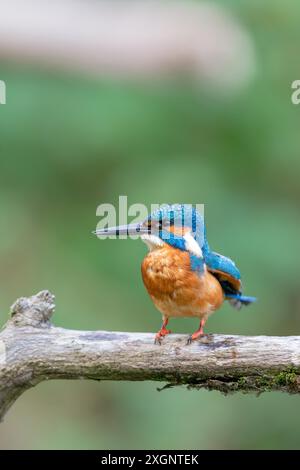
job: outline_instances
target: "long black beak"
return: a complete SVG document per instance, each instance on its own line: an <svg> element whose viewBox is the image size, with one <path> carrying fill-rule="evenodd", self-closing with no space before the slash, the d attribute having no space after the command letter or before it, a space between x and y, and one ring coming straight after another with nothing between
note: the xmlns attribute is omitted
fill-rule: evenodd
<svg viewBox="0 0 300 470"><path fill-rule="evenodd" d="M124 235L139 235L143 234L148 233L148 231L147 227L143 227L140 223L136 223L134 224L124 225L113 227L106 227L108 228L99 229L93 232L93 234L97 235L98 237L105 236L113 235L117 236Z"/></svg>

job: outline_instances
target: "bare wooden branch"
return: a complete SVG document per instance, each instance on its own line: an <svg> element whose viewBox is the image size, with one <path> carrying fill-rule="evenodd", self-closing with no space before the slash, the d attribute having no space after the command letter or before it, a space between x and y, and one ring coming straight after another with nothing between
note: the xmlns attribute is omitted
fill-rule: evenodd
<svg viewBox="0 0 300 470"><path fill-rule="evenodd" d="M30 298L21 298L11 307L11 317L0 333L0 417L2 418L14 401L26 390L45 380L52 379L75 379L118 380L167 382L167 387L184 384L194 388L216 390L226 393L238 391L259 393L269 390L279 390L292 393L300 393L300 336L285 337L208 335L188 346L186 335L171 335L165 339L161 346L154 344L154 334L98 331L76 331L55 327L49 322L54 310L54 297L49 291L44 291Z"/></svg>

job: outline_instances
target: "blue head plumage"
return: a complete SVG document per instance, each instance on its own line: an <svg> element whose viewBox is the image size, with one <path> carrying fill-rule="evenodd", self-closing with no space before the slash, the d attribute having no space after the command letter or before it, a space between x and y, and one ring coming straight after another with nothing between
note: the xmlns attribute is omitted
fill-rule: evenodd
<svg viewBox="0 0 300 470"><path fill-rule="evenodd" d="M148 217L148 224L157 228L157 223L160 238L169 243L170 238L176 240L179 244L179 239L182 239L184 234L187 229L198 243L201 249L207 245L205 234L205 227L203 215L199 213L193 205L187 204L178 204L170 205L166 204L161 206ZM175 227L176 231L170 231L170 227Z"/></svg>

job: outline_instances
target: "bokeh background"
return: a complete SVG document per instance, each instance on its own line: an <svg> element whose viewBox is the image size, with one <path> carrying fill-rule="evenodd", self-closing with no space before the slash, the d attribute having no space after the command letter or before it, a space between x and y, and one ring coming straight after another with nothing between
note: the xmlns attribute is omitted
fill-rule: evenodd
<svg viewBox="0 0 300 470"><path fill-rule="evenodd" d="M216 81L172 70L168 77L143 77L124 79L116 72L103 76L52 65L48 67L26 57L22 60L0 52L0 78L7 83L7 104L0 107L0 323L6 322L10 304L18 297L32 294L46 288L56 294L55 324L69 328L156 332L160 324L160 316L151 303L141 282L140 264L147 248L139 240L99 241L90 234L97 224L96 207L103 202L117 204L119 195L127 195L129 204L140 202L145 204L171 202L204 203L209 242L213 249L233 258L241 270L246 294L258 296L260 302L238 313L226 305L208 321L207 332L253 335L300 335L299 255L300 225L299 219L300 175L299 140L300 107L291 104L291 82L299 78L300 6L296 1L222 1L213 3L246 35L254 53L248 71L241 83L222 86L222 69ZM80 448L231 449L300 448L300 397L269 392L259 397L241 394L225 397L216 392L194 391L177 388L158 393L155 383L55 381L42 384L24 394L11 409L0 429L0 447L29 449ZM193 320L174 320L171 329L189 334L197 326Z"/></svg>

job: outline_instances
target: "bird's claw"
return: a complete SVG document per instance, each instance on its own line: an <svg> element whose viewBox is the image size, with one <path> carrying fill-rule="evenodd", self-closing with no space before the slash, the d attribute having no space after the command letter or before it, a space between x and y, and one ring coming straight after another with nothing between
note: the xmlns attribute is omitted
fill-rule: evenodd
<svg viewBox="0 0 300 470"><path fill-rule="evenodd" d="M154 344L156 345L160 345L162 344L163 336L157 335L155 337Z"/></svg>
<svg viewBox="0 0 300 470"><path fill-rule="evenodd" d="M201 338L205 335L202 330L202 332L197 332L192 334L188 337L186 345L189 345L196 340Z"/></svg>
<svg viewBox="0 0 300 470"><path fill-rule="evenodd" d="M171 330L169 330L163 329L158 332L155 337L154 344L158 344L161 345L163 340L165 336L171 333Z"/></svg>
<svg viewBox="0 0 300 470"><path fill-rule="evenodd" d="M190 335L187 340L186 345L190 345L191 344L193 340L192 335Z"/></svg>

